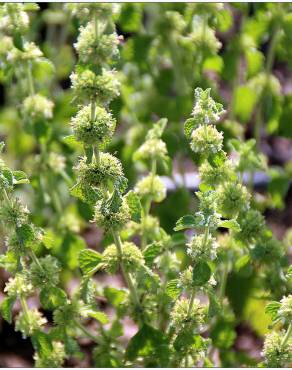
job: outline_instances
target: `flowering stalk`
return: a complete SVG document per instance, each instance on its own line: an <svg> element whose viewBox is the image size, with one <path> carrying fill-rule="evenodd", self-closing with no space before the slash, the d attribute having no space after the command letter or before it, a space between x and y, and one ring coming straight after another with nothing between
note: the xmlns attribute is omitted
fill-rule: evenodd
<svg viewBox="0 0 292 370"><path fill-rule="evenodd" d="M112 4L93 4L85 8L81 5L73 6L73 12L77 15L77 8L81 11L78 15L83 15L82 9L88 9L89 22L81 30L75 47L79 56L79 64L71 78L76 98L83 103L90 103L80 108L76 116L72 119L71 124L75 138L83 143L86 155L80 161L76 168L78 176L77 183L70 192L91 205L95 205L94 221L107 232L112 234L116 246L110 246L105 250L104 256L110 251L116 253L112 258L115 264L117 261L129 290L131 299L136 309L140 308L139 297L135 285L124 256L127 245L122 244L119 231L130 218L130 210L126 199L122 194L126 191L127 181L123 174L122 166L119 160L110 154L103 151L111 139L115 129L116 122L108 108L110 101L119 95L119 83L115 71L109 69L113 58L118 55L118 49L119 39L116 33L111 19L112 15ZM132 244L128 246L131 250L137 248ZM88 156L91 146L91 161ZM107 269L104 263L103 268Z"/></svg>
<svg viewBox="0 0 292 370"><path fill-rule="evenodd" d="M2 24L1 30L6 36L6 47L3 64L4 69L10 67L16 79L18 95L16 99L22 99L19 110L25 130L33 136L39 146L41 152L34 164L33 175L37 180L44 206L45 204L45 194L49 194L50 203L59 216L62 214L62 203L58 193L55 189L55 186L51 186L52 180L64 172L65 163L65 159L62 155L55 153L49 153L49 141L51 137L51 130L49 125L53 117L53 113L54 103L37 90L37 81L34 81L33 70L40 68L44 64L52 69L54 68L49 60L44 57L42 52L34 42L30 42L28 33L30 24L29 11L34 11L38 10L38 5L33 3L28 5L24 4L4 4L0 10L2 18L6 20ZM25 85L22 81L26 81Z"/></svg>

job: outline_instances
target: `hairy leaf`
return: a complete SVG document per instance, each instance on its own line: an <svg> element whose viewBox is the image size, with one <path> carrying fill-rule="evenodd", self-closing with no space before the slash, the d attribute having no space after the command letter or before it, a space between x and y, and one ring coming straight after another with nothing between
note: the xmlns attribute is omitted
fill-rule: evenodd
<svg viewBox="0 0 292 370"><path fill-rule="evenodd" d="M126 358L131 361L135 360L138 357L151 357L151 360L155 363L160 367L167 367L169 359L170 351L168 345L168 341L164 334L160 331L146 324L144 324L140 329L137 334L133 336L128 345L126 352Z"/></svg>
<svg viewBox="0 0 292 370"><path fill-rule="evenodd" d="M194 216L192 215L186 215L182 217L176 222L176 225L174 229L175 231L179 231L184 229L193 228L196 226L196 220Z"/></svg>
<svg viewBox="0 0 292 370"><path fill-rule="evenodd" d="M79 254L79 259L78 257L79 265L83 273L87 275L92 273L97 266L102 260L102 255L99 253L91 249L83 249Z"/></svg>

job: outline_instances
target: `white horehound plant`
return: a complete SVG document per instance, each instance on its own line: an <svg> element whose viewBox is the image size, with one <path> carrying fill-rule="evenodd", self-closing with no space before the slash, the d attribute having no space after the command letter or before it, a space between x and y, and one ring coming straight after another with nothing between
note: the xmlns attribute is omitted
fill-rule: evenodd
<svg viewBox="0 0 292 370"><path fill-rule="evenodd" d="M62 269L58 260L49 254L37 258L38 245L47 243L47 234L31 222L29 211L15 195L18 185L29 182L24 172L11 170L4 162L0 161L0 216L7 241L5 253L0 257L0 264L11 276L5 287L5 297L1 304L1 316L11 324L15 317L15 328L25 337L30 337L35 351L36 367L62 367L66 359L83 355L77 340L85 335L93 345L92 358L95 367L167 367L212 366L214 362L214 350L230 348L236 335L234 328L236 324L226 289L229 276L236 270L250 268L267 294L264 300L277 299L268 305L266 310L278 326L266 338L263 349L264 366L288 366L291 361L292 307L289 285L291 271L285 263L285 251L283 245L273 237L257 207L258 203L243 184L243 173L255 167L262 159L254 150L255 142L251 140L244 143L235 140L229 141L233 153L229 157L224 150L223 134L214 126L224 115L223 106L213 100L209 90L196 89L192 117L185 122L184 131L197 162L201 181L196 197L197 203L196 211L179 219L175 227L176 234L169 236L160 225L160 219L152 215L152 205L166 199L166 189L159 175L161 166L167 166L169 161L166 145L162 139L167 120L163 118L154 124L134 156L134 160L145 162L149 172L129 192L120 159L106 151L115 132L116 120L110 109L110 104L119 94L119 78L112 65L119 54L120 39L116 32L113 17L114 5L106 3L70 4L66 6L82 25L75 46L79 61L71 77L74 101L78 103L78 112L71 120L72 136L69 140L80 143L85 152L75 165L76 183L70 190L71 195L88 204L93 214L93 223L103 231L105 248L102 253L87 248L79 253L79 265L82 272L81 281L73 294L68 295L62 287L59 276ZM27 16L22 7L18 5L19 21L15 21L10 5L6 5L8 30L13 33L13 42L22 47L18 26L27 27ZM49 118L52 106L39 97L37 106L33 105L35 95L31 89L29 98L25 98L23 108L32 118L38 116L36 109L41 108L42 117ZM98 272L113 274L121 273L125 284L124 289L112 286L98 287L93 277ZM131 317L138 331L130 340L126 348L122 340L125 317ZM196 39L206 53L206 43L211 38L210 47L216 39L205 21ZM222 345L214 333L222 322L228 322L227 344ZM103 296L114 309L111 319L98 307L97 296ZM183 240L183 265L177 255L177 236ZM29 300L32 295L38 296L41 309L31 308ZM170 21L180 22L180 17L169 11L166 15ZM20 311L13 317L13 308L17 309L16 301L20 302ZM91 327L86 326L90 319L96 320ZM46 317L46 311L52 312L52 320Z"/></svg>
<svg viewBox="0 0 292 370"><path fill-rule="evenodd" d="M35 77L42 68L46 68L50 75L54 70L54 65L46 58L38 45L30 39L31 24L30 19L30 13L38 11L39 7L36 3L22 4L11 4L7 3L0 6L0 31L2 35L3 45L1 52L1 67L6 77L4 81L9 90L12 104L16 104L21 120L21 128L32 137L39 153L29 160L31 175L37 194L43 209L48 203L60 220L63 205L56 186L59 176L68 182L68 177L65 172L66 161L65 156L52 150L53 133L52 124L55 103L45 95L44 91L48 86L48 82Z"/></svg>

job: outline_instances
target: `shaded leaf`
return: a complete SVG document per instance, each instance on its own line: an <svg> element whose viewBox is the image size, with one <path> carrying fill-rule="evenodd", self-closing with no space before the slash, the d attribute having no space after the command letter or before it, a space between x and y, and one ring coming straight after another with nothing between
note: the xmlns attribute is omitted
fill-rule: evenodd
<svg viewBox="0 0 292 370"><path fill-rule="evenodd" d="M196 226L196 221L194 216L192 215L186 215L182 217L176 222L176 225L174 229L175 231L179 231L184 229L193 228Z"/></svg>
<svg viewBox="0 0 292 370"><path fill-rule="evenodd" d="M211 270L209 266L206 262L203 261L199 261L193 268L193 284L196 286L201 286L208 282L211 276Z"/></svg>

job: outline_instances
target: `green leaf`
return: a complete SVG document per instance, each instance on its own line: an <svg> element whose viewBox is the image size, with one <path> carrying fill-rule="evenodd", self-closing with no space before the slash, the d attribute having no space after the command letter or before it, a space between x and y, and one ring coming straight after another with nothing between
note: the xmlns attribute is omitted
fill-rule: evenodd
<svg viewBox="0 0 292 370"><path fill-rule="evenodd" d="M38 4L34 3L24 3L23 6L24 11L28 12L31 11L38 11L40 9Z"/></svg>
<svg viewBox="0 0 292 370"><path fill-rule="evenodd" d="M122 7L120 15L118 20L121 27L123 31L127 33L132 32L137 32L140 30L142 18L142 10L141 5L143 4L133 3L124 3Z"/></svg>
<svg viewBox="0 0 292 370"><path fill-rule="evenodd" d="M222 71L224 62L223 61L222 57L221 57L218 55L213 55L215 56L211 56L205 59L203 66L203 70L206 71L213 71L219 73Z"/></svg>
<svg viewBox="0 0 292 370"><path fill-rule="evenodd" d="M208 315L210 318L215 316L219 314L217 313L221 313L220 312L221 307L218 299L216 295L211 291L209 291L208 294L209 300L209 304Z"/></svg>
<svg viewBox="0 0 292 370"><path fill-rule="evenodd" d="M248 49L245 53L245 55L247 62L247 70L248 78L250 78L254 76L261 71L263 64L264 60L264 56L260 51L253 48L250 48L252 49Z"/></svg>
<svg viewBox="0 0 292 370"><path fill-rule="evenodd" d="M175 300L178 298L182 291L182 287L179 286L179 280L177 279L173 279L168 282L166 287L166 291L165 291L168 296L174 300Z"/></svg>
<svg viewBox="0 0 292 370"><path fill-rule="evenodd" d="M211 276L211 270L208 264L207 263L203 261L199 261L193 268L193 282L194 286L201 286L208 282Z"/></svg>
<svg viewBox="0 0 292 370"><path fill-rule="evenodd" d="M13 35L13 43L16 48L22 51L24 51L24 48L22 34L20 32L16 31L15 31Z"/></svg>
<svg viewBox="0 0 292 370"><path fill-rule="evenodd" d="M289 267L287 271L286 275L288 279L292 279L292 265L290 266Z"/></svg>
<svg viewBox="0 0 292 370"><path fill-rule="evenodd" d="M271 301L265 308L265 313L269 315L272 319L273 321L277 316L277 314L279 309L281 305L280 303L276 301Z"/></svg>
<svg viewBox="0 0 292 370"><path fill-rule="evenodd" d="M250 261L250 259L251 259L249 254L241 256L237 261L236 259L235 266L235 270L238 271L245 267L246 266L247 266Z"/></svg>
<svg viewBox="0 0 292 370"><path fill-rule="evenodd" d="M108 323L109 322L109 318L108 317L104 312L99 311L95 311L91 310L93 311L89 311L89 316L95 319L101 323L102 325L103 323L103 325Z"/></svg>
<svg viewBox="0 0 292 370"><path fill-rule="evenodd" d="M13 322L12 321L12 309L14 304L16 300L16 298L12 297L5 297L2 302L1 304L0 311L4 319L9 323Z"/></svg>
<svg viewBox="0 0 292 370"><path fill-rule="evenodd" d="M215 346L221 349L225 349L225 350L229 348L233 345L234 342L236 337L236 333L232 324L223 320L219 320L215 325L212 331L210 336Z"/></svg>
<svg viewBox="0 0 292 370"><path fill-rule="evenodd" d="M187 138L188 139L192 138L191 137L192 132L197 124L196 120L194 118L190 118L186 120L184 124L184 133Z"/></svg>
<svg viewBox="0 0 292 370"><path fill-rule="evenodd" d="M233 105L233 109L236 116L237 117L243 122L248 122L251 117L251 115L255 107L258 97L255 91L250 88L251 87L245 86L240 86L236 88L234 98Z"/></svg>
<svg viewBox="0 0 292 370"><path fill-rule="evenodd" d="M87 275L92 273L94 270L102 260L102 255L99 253L91 249L84 249L79 253L78 262L79 260L79 265L83 273Z"/></svg>
<svg viewBox="0 0 292 370"><path fill-rule="evenodd" d="M32 339L34 346L41 357L47 358L51 355L53 350L53 346L48 334L44 333L45 332L38 331L37 334L36 332L32 338Z"/></svg>
<svg viewBox="0 0 292 370"><path fill-rule="evenodd" d="M143 254L145 261L148 266L152 266L154 260L159 254L161 250L161 243L157 242L154 242L147 246L143 252Z"/></svg>
<svg viewBox="0 0 292 370"><path fill-rule="evenodd" d="M13 176L13 184L22 184L29 183L29 179L27 177L26 173L22 171L14 171L12 172Z"/></svg>
<svg viewBox="0 0 292 370"><path fill-rule="evenodd" d="M194 216L192 215L186 215L182 217L176 222L176 225L174 229L175 231L179 231L185 229L194 228L196 225L196 221Z"/></svg>
<svg viewBox="0 0 292 370"><path fill-rule="evenodd" d="M138 357L146 357L151 359L152 365L156 364L156 366L163 367L167 367L169 361L170 351L168 345L168 341L164 334L160 331L146 324L144 324L138 332L131 339L128 345L126 352L126 359L133 361Z"/></svg>
<svg viewBox="0 0 292 370"><path fill-rule="evenodd" d="M41 290L40 295L40 301L42 305L45 309L52 310L61 306L65 304L67 299L66 294L63 290L57 287L52 286L50 287L45 287Z"/></svg>
<svg viewBox="0 0 292 370"><path fill-rule="evenodd" d="M241 229L239 225L236 220L232 219L230 220L226 220L220 221L219 225L217 226L224 228L231 229L231 230L236 232L240 232Z"/></svg>
<svg viewBox="0 0 292 370"><path fill-rule="evenodd" d="M82 150L83 146L81 142L77 141L74 135L69 135L64 137L63 137L62 141L66 144L71 148L75 150Z"/></svg>
<svg viewBox="0 0 292 370"><path fill-rule="evenodd" d="M104 294L107 299L110 303L111 305L117 308L121 303L123 303L127 295L126 291L121 289L117 289L112 287L108 287L104 288Z"/></svg>
<svg viewBox="0 0 292 370"><path fill-rule="evenodd" d="M140 200L138 195L132 190L125 195L125 198L130 210L131 218L134 221L138 223L141 221L141 216L142 208Z"/></svg>

